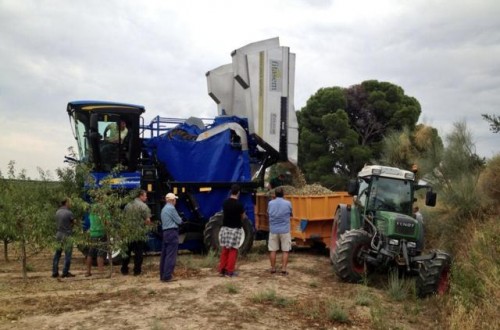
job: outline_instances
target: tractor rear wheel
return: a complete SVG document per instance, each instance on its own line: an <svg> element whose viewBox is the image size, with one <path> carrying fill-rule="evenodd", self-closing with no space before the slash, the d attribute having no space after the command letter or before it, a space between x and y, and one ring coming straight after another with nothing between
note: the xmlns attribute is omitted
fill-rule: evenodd
<svg viewBox="0 0 500 330"><path fill-rule="evenodd" d="M204 243L207 250L213 250L217 252L220 250L219 235L223 220L223 213L219 212L212 216L209 221L206 225L204 231ZM240 243L239 249L239 253L243 254L243 255L249 252L253 245L254 235L252 223L250 221L246 216L243 220L243 226L242 224L243 234Z"/></svg>
<svg viewBox="0 0 500 330"><path fill-rule="evenodd" d="M330 260L333 265L333 257L337 247L337 242L340 238L346 231L350 229L350 226L348 222L348 214L341 214L346 211L341 209L342 208L337 208L335 214L330 237L330 244L329 248Z"/></svg>
<svg viewBox="0 0 500 330"><path fill-rule="evenodd" d="M451 270L451 259L450 255L440 250L434 250L429 253L434 253L435 257L430 260L426 260L421 263L419 270L419 274L416 283L417 295L420 299L435 294L441 295L447 292L449 288L449 278Z"/></svg>
<svg viewBox="0 0 500 330"><path fill-rule="evenodd" d="M365 274L365 263L362 255L364 251L368 251L370 248L371 236L365 231L361 229L346 231L337 242L335 251L332 260L334 270L338 277L339 277L344 281L353 283L357 283L362 281Z"/></svg>

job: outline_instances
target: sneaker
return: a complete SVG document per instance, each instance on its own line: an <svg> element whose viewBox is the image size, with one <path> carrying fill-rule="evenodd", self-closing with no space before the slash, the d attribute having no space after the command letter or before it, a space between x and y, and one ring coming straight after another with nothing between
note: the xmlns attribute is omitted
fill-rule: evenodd
<svg viewBox="0 0 500 330"><path fill-rule="evenodd" d="M65 274L64 273L61 277L63 278L73 277L77 276L69 272Z"/></svg>
<svg viewBox="0 0 500 330"><path fill-rule="evenodd" d="M161 280L161 282L168 282L166 283L170 282L173 282L178 280L174 278L171 278L167 280Z"/></svg>
<svg viewBox="0 0 500 330"><path fill-rule="evenodd" d="M58 278L59 276L59 275L57 272L56 274L52 274L52 278Z"/></svg>
<svg viewBox="0 0 500 330"><path fill-rule="evenodd" d="M235 277L239 276L239 273L237 272L226 272L224 276L227 277Z"/></svg>

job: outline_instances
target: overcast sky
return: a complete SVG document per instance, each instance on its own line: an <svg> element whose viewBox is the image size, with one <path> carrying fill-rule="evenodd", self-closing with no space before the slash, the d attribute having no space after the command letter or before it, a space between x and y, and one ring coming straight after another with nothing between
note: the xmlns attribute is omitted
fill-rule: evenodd
<svg viewBox="0 0 500 330"><path fill-rule="evenodd" d="M478 154L488 158L500 152L500 135L491 133L487 122L481 118L481 113L500 115L500 0L444 0L440 1L362 0L329 1L323 0L265 0L239 1L235 0L137 1L63 1L0 0L0 169L5 176L8 162L15 159L17 170L25 169L32 178L38 177L36 167L53 172L56 168L64 166L63 159L68 147L74 144L66 110L67 102L74 100L103 100L140 104L146 107L146 122L158 115L172 117L212 117L216 115L217 107L207 94L205 72L231 62L230 52L252 42L276 37L296 55L295 106L298 111L319 88L335 86L347 87L372 78L397 84L421 103L422 111L419 122L436 127L443 139L456 121L465 120L473 135Z"/></svg>

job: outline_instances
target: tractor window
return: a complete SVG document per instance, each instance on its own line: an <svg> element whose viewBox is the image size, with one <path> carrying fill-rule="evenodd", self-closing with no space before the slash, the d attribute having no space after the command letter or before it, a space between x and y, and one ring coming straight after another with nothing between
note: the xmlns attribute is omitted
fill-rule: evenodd
<svg viewBox="0 0 500 330"><path fill-rule="evenodd" d="M368 193L368 189L367 191L369 185L365 180L361 179L359 181L359 188L358 201L362 207L365 207Z"/></svg>
<svg viewBox="0 0 500 330"><path fill-rule="evenodd" d="M375 177L372 182L370 194L369 209L377 211L378 210L382 210L407 214L411 214L412 196L411 185L407 180L402 180L379 177Z"/></svg>
<svg viewBox="0 0 500 330"><path fill-rule="evenodd" d="M111 121L101 120L97 122L97 129L100 136L100 152L102 168L106 171L110 171L119 164L127 166L128 152L128 130L126 122L122 120ZM103 119L108 119L105 115Z"/></svg>
<svg viewBox="0 0 500 330"><path fill-rule="evenodd" d="M75 130L78 147L79 156L80 160L85 161L89 160L90 157L87 137L87 130L84 124L84 123L79 120L76 120Z"/></svg>

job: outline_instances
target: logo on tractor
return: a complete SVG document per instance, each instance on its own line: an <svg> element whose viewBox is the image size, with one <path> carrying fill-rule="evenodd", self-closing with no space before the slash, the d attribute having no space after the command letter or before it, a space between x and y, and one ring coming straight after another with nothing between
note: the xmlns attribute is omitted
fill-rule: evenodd
<svg viewBox="0 0 500 330"><path fill-rule="evenodd" d="M402 222L398 221L397 224L397 226L401 226L411 228L412 228L416 225L414 223L404 222Z"/></svg>

